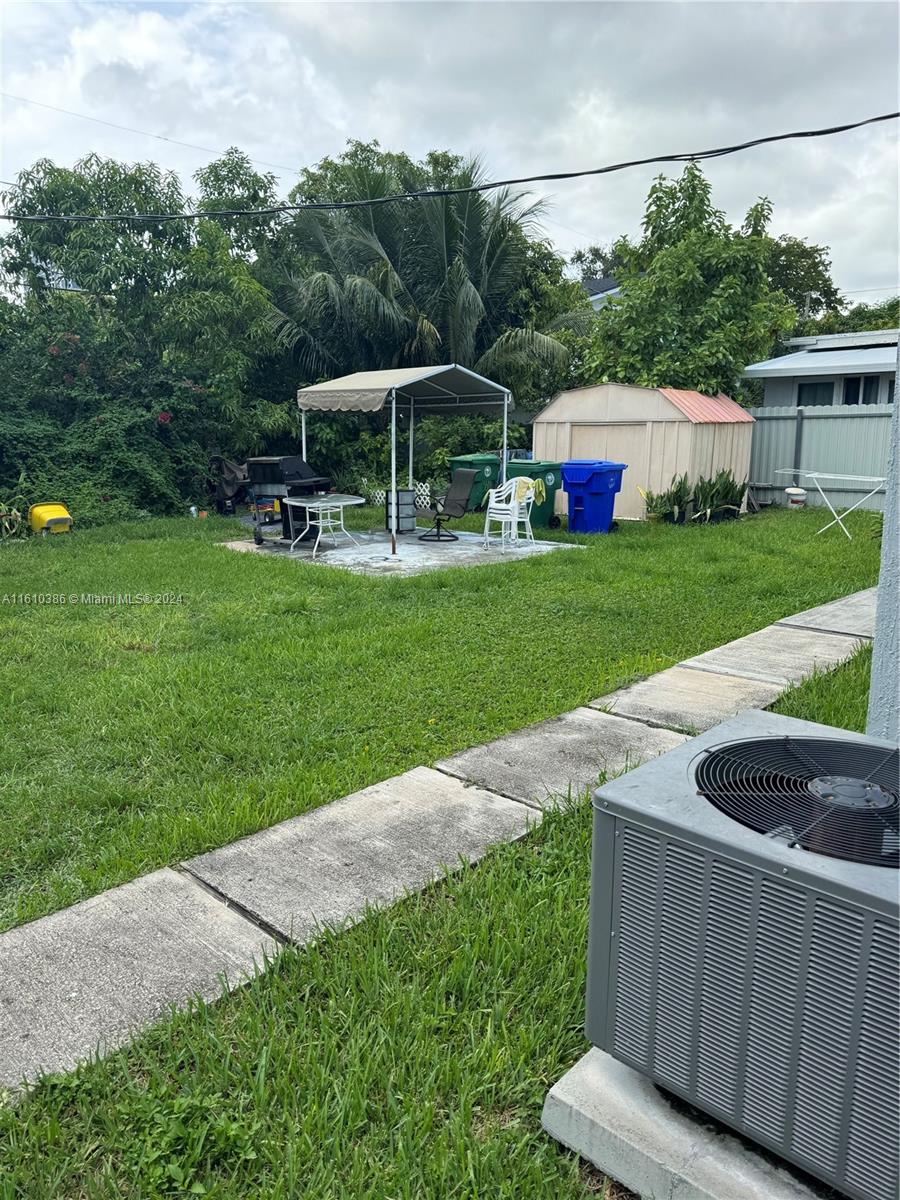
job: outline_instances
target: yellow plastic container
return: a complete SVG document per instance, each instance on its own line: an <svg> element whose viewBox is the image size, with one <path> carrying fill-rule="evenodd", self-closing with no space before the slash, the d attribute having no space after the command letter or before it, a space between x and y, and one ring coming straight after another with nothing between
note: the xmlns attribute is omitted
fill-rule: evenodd
<svg viewBox="0 0 900 1200"><path fill-rule="evenodd" d="M65 506L58 503L45 503L30 506L28 515L29 525L32 531L45 536L49 534L57 534L71 531L73 519Z"/></svg>

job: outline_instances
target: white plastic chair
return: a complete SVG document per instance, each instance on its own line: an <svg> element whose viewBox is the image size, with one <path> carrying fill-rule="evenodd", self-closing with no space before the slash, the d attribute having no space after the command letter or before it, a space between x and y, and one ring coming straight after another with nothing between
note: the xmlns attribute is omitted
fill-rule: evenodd
<svg viewBox="0 0 900 1200"><path fill-rule="evenodd" d="M507 544L516 544L521 526L527 541L535 541L530 521L530 516L535 497L535 485L533 480L527 477L518 477L509 480L503 485L488 492L487 497L483 546L486 550L490 544L490 526L492 521L500 524L500 538L501 550L505 551Z"/></svg>

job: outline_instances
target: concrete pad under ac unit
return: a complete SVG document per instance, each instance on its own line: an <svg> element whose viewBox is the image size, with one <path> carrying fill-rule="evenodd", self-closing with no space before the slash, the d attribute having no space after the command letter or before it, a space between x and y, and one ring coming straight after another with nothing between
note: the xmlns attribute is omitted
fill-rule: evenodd
<svg viewBox="0 0 900 1200"><path fill-rule="evenodd" d="M773 1160L709 1121L677 1108L643 1075L594 1047L586 1053L547 1094L541 1122L549 1134L614 1180L649 1200L822 1200L829 1190L816 1191Z"/></svg>

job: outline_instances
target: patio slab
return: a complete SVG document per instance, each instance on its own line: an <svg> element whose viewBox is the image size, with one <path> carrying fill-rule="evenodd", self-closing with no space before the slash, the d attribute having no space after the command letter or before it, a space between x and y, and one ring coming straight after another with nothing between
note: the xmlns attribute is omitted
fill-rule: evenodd
<svg viewBox="0 0 900 1200"><path fill-rule="evenodd" d="M782 619L777 624L785 626L795 626L872 639L874 635L877 588L873 587Z"/></svg>
<svg viewBox="0 0 900 1200"><path fill-rule="evenodd" d="M530 542L520 540L516 547L501 551L495 535L494 543L487 551L483 548L481 534L460 531L455 542L432 543L419 541L418 535L407 534L398 536L398 553L392 556L389 535L382 531L362 533L353 531L358 546L339 536L336 547L324 539L314 560L312 556L312 542L301 543L293 552L289 552L289 544L279 539L258 546L251 539L220 543L230 549L342 569L358 574L371 575L414 576L424 572L452 567L466 567L518 561L556 551L585 549L579 544L537 540Z"/></svg>
<svg viewBox="0 0 900 1200"><path fill-rule="evenodd" d="M439 770L532 805L543 807L557 803L560 797L579 794L597 785L599 774L613 775L672 749L687 739L681 734L583 707L441 760L436 765Z"/></svg>
<svg viewBox="0 0 900 1200"><path fill-rule="evenodd" d="M462 861L476 862L491 845L515 840L537 822L536 814L520 804L464 783L422 766L185 863L187 870L285 937L301 944L315 937L322 926L342 927L363 918L369 906L382 906L422 888Z"/></svg>
<svg viewBox="0 0 900 1200"><path fill-rule="evenodd" d="M765 708L779 697L784 689L781 684L675 666L592 702L590 706L618 715L660 726L687 731L703 731L748 708Z"/></svg>
<svg viewBox="0 0 900 1200"><path fill-rule="evenodd" d="M15 1088L24 1080L33 1081L42 1072L67 1071L97 1051L106 1052L125 1042L137 1030L162 1017L172 1005L182 1005L194 994L213 1001L221 994L224 975L230 987L245 980L277 948L274 941L187 876L164 868L71 907L0 935L0 1087Z"/></svg>
<svg viewBox="0 0 900 1200"><path fill-rule="evenodd" d="M785 686L802 681L814 672L831 670L853 654L863 641L845 635L809 629L783 624L776 624L684 661L680 667L758 680Z"/></svg>

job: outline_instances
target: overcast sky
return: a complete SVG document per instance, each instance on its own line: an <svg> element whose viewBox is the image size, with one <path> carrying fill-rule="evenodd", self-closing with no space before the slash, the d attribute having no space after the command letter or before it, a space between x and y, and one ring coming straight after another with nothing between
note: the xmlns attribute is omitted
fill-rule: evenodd
<svg viewBox="0 0 900 1200"><path fill-rule="evenodd" d="M577 169L658 152L699 149L784 131L852 121L898 108L898 10L894 2L648 3L379 3L285 4L13 2L2 0L2 91L216 150L236 144L255 159L293 169L339 152L348 138L372 139L417 157L435 147L481 155L492 177ZM898 124L892 123L813 142L753 150L707 166L716 201L736 222L761 193L772 198L775 232L789 232L831 246L836 282L856 300L876 300L898 284ZM153 159L189 179L212 155L6 99L2 101L0 171L5 181L42 155L66 166L91 151L131 161ZM600 179L556 184L540 192L552 201L543 227L561 252L637 230L653 168L642 168ZM287 168L277 172L286 192L294 178Z"/></svg>

